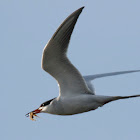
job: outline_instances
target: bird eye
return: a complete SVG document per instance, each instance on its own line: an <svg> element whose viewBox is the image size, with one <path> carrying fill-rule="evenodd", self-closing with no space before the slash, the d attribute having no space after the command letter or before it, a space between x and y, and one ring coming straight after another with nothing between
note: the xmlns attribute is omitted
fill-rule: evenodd
<svg viewBox="0 0 140 140"><path fill-rule="evenodd" d="M40 107L43 107L44 105L45 104L41 104Z"/></svg>

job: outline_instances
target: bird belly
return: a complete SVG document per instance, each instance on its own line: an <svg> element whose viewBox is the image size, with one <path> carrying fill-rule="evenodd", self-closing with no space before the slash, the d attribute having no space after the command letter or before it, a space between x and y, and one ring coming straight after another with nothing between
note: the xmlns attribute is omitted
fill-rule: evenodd
<svg viewBox="0 0 140 140"><path fill-rule="evenodd" d="M84 96L79 96L75 97L63 98L58 99L58 101L53 104L53 107L48 113L60 115L72 115L81 113L86 112L97 109L100 105L101 106L103 105L99 102L98 101L95 97L95 95L82 95Z"/></svg>

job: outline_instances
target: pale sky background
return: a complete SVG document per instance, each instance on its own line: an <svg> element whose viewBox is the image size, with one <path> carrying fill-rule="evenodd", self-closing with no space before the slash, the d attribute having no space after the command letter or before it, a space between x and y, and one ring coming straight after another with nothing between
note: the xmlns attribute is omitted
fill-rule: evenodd
<svg viewBox="0 0 140 140"><path fill-rule="evenodd" d="M54 97L58 96L58 87L56 82L51 76L41 69L41 62L42 52L45 45L51 37L63 20L74 11L82 6L86 6L79 18L72 36L69 48L68 55L71 61L79 70L84 75L109 72L140 69L140 0L134 0L63 0L0 0L0 101L0 139L5 140L79 140L140 140L140 98L116 101L108 104L103 107L91 112L70 116L61 116L46 114L39 114L41 118L34 122L24 116L25 114L39 107L41 103ZM108 95L121 95L123 96L135 94L140 94L140 73L133 74L130 74L106 78L95 80L94 84L97 94Z"/></svg>

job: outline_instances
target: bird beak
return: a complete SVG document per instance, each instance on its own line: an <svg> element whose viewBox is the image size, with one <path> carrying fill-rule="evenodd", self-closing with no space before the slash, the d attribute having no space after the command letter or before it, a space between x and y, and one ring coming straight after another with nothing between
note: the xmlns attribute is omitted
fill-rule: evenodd
<svg viewBox="0 0 140 140"><path fill-rule="evenodd" d="M39 108L35 110L30 112L25 115L26 117L30 117L29 116L31 113L34 115L35 115L41 112L42 109L39 109Z"/></svg>
<svg viewBox="0 0 140 140"><path fill-rule="evenodd" d="M40 113L40 111L43 109L38 109L40 108L37 109L33 111L31 111L35 114Z"/></svg>

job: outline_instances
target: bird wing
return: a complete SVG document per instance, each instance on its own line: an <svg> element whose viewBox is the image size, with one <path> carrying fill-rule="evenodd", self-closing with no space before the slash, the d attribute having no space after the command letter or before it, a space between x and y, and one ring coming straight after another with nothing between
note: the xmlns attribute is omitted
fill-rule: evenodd
<svg viewBox="0 0 140 140"><path fill-rule="evenodd" d="M83 78L84 78L89 89L95 94L95 91L93 86L91 82L93 80L98 78L102 78L110 76L114 76L124 74L132 73L136 72L140 72L140 70L133 70L129 71L125 71L113 72L109 73L97 74L93 75L83 76Z"/></svg>
<svg viewBox="0 0 140 140"><path fill-rule="evenodd" d="M86 80L86 76L83 76L84 79L86 83L89 90L94 94L95 94L95 89L93 85L91 80L87 79Z"/></svg>
<svg viewBox="0 0 140 140"><path fill-rule="evenodd" d="M42 61L42 68L52 76L56 79L59 85L60 95L63 96L70 96L83 93L88 93L89 91L89 90L81 74L80 73L72 64L68 59L66 55L66 54L71 36L72 33L77 20L84 7L81 8L77 10L68 17L66 19L60 26L54 34L48 43L45 47L43 52Z"/></svg>

